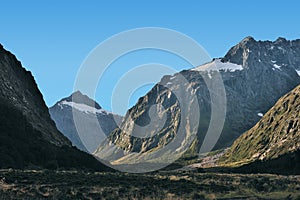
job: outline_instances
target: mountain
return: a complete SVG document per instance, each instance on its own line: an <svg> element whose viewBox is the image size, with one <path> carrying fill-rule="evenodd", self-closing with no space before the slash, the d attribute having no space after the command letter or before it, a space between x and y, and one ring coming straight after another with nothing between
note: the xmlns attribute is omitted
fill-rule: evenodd
<svg viewBox="0 0 300 200"><path fill-rule="evenodd" d="M118 115L110 113L101 108L99 104L91 99L87 96L82 94L79 90L70 96L61 100L49 109L50 114L57 127L72 143L75 146L79 149L91 153L93 153L99 145L106 137L110 133L114 130L121 121L122 117ZM76 114L76 117L80 118L80 125L85 128L81 135L78 133L77 128L81 128L76 126L73 118L73 114Z"/></svg>
<svg viewBox="0 0 300 200"><path fill-rule="evenodd" d="M65 168L101 170L109 170L93 157L71 146L71 143L56 129L55 124L51 119L49 113L42 96L33 77L30 72L25 70L15 56L6 50L0 44L0 114L0 168L46 168L50 169Z"/></svg>
<svg viewBox="0 0 300 200"><path fill-rule="evenodd" d="M290 164L296 169L300 167L300 118L299 120L300 112L300 85L278 100L276 104L272 107L256 125L237 139L232 146L219 160L219 166L240 166L257 161L264 161L263 163L266 168L267 161L273 160L280 160L284 157L285 162L281 162L281 166L285 166L287 171ZM273 169L278 166L278 162L277 165L273 165L269 168Z"/></svg>
<svg viewBox="0 0 300 200"><path fill-rule="evenodd" d="M209 63L189 70L185 70L172 76L164 76L145 96L140 98L136 105L129 109L121 126L110 134L108 141L99 146L95 155L116 163L130 162L131 156L134 156L133 160L137 160L137 155L152 153L163 149L172 143L181 125L187 130L186 135L182 136L180 140L173 144L173 149L181 153L190 146L184 154L197 155L205 138L206 132L212 128L212 133L217 132L215 124L220 120L212 121L212 127L209 126L212 116L212 107L218 112L218 108L214 108L217 102L211 99L222 96L222 90L209 92L208 86L213 85L218 78L217 70L220 74L225 88L227 101L226 106L226 118L222 132L214 149L218 149L230 146L236 138L256 124L281 96L300 84L300 40L294 40L290 41L280 37L275 41L257 41L251 37L247 37L235 46L231 48L223 58L215 59ZM195 118L197 110L192 108L195 101L188 98L195 94L199 103L200 120L198 129L194 131L189 122ZM158 116L154 121L162 121L162 115L166 119L165 123L159 127L153 125L151 130L142 131L138 126L147 126L151 121L150 116ZM136 137L146 132L151 134L147 137ZM180 81L180 77L184 77L188 81L184 82ZM184 112L184 122L180 121ZM158 104L162 105L164 109L161 108Z"/></svg>
<svg viewBox="0 0 300 200"><path fill-rule="evenodd" d="M25 70L21 65L21 64L16 58L16 57L9 52L3 49L3 45L0 45L0 66L1 64L0 73L1 86L0 93L1 97L7 101L8 101L22 112L29 120L29 121L34 128L42 133L44 138L50 142L54 144L59 146L64 145L70 145L69 141L64 137L61 134L55 127L54 123L51 119L48 111L43 99L42 95L39 90L30 72Z"/></svg>

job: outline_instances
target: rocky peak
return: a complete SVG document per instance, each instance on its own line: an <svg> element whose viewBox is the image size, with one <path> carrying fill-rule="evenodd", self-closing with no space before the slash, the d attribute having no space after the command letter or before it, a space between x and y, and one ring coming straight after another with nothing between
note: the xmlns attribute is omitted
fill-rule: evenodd
<svg viewBox="0 0 300 200"><path fill-rule="evenodd" d="M285 43L289 42L286 38L280 37L278 37L274 43L276 44Z"/></svg>
<svg viewBox="0 0 300 200"><path fill-rule="evenodd" d="M89 96L83 94L79 91L77 91L75 92L68 97L67 97L63 99L59 102L58 103L65 101L70 102L78 103L79 104L83 104L88 106L93 107L97 109L102 109L100 105L92 99L88 97Z"/></svg>
<svg viewBox="0 0 300 200"><path fill-rule="evenodd" d="M100 107L100 105L92 99L78 91L76 91L68 97L62 99L49 109L50 114L52 118L55 122L58 129L72 142L73 146L75 146L79 149L87 152L92 153L105 138L105 136L112 132L116 128L117 128L122 119L122 117L106 111ZM79 120L81 122L76 126L74 118L74 113L76 114L77 124ZM84 128L84 131L80 131L80 128Z"/></svg>
<svg viewBox="0 0 300 200"><path fill-rule="evenodd" d="M255 48L256 47L258 43L253 37L249 36L245 38L239 43L235 46L231 48L222 60L222 62L231 62L239 65L246 66L246 62L249 56L250 52L252 52L253 48Z"/></svg>
<svg viewBox="0 0 300 200"><path fill-rule="evenodd" d="M291 40L291 41L281 37L274 41L257 41L252 37L248 36L235 46L231 48L221 61L224 62L229 62L241 65L245 68L251 68L249 69L258 68L262 68L262 66L267 66L270 68L277 68L283 67L293 69L299 69L300 64L299 60L300 50L300 40Z"/></svg>
<svg viewBox="0 0 300 200"><path fill-rule="evenodd" d="M248 36L242 40L238 45L249 45L250 44L258 42L251 36Z"/></svg>

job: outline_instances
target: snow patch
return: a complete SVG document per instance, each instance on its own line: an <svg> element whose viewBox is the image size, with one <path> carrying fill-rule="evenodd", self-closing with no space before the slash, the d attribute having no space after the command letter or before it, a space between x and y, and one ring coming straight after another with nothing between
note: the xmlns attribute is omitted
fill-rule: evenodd
<svg viewBox="0 0 300 200"><path fill-rule="evenodd" d="M212 79L212 76L210 72L208 72L208 75L209 79Z"/></svg>
<svg viewBox="0 0 300 200"><path fill-rule="evenodd" d="M88 114L89 113L94 113L92 114L100 113L104 113L106 112L102 109L97 109L93 107L83 104L71 102L66 101L62 101L60 104L60 106L62 105L66 105L71 107L82 112L84 112Z"/></svg>
<svg viewBox="0 0 300 200"><path fill-rule="evenodd" d="M277 69L281 70L281 66L280 66L276 64L272 65Z"/></svg>
<svg viewBox="0 0 300 200"><path fill-rule="evenodd" d="M278 49L284 51L284 49L282 47L278 47Z"/></svg>
<svg viewBox="0 0 300 200"><path fill-rule="evenodd" d="M263 113L258 113L256 114L260 117L263 117L264 116Z"/></svg>
<svg viewBox="0 0 300 200"><path fill-rule="evenodd" d="M172 93L169 89L167 93L167 98L170 98Z"/></svg>
<svg viewBox="0 0 300 200"><path fill-rule="evenodd" d="M209 72L214 71L219 71L223 70L227 72L233 72L239 70L239 71L243 70L243 67L241 65L233 64L235 63L225 62L226 63L221 62L221 59L217 59L211 62L200 66L193 69L191 70L196 71L205 71ZM209 73L209 77L211 78L211 76Z"/></svg>

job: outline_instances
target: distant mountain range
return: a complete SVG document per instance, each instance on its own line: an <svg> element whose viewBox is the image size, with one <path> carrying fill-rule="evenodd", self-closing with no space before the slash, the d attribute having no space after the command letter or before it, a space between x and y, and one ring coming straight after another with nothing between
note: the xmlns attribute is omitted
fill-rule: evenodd
<svg viewBox="0 0 300 200"><path fill-rule="evenodd" d="M99 145L106 137L110 133L116 128L117 128L117 124L120 124L122 117L118 115L108 112L101 108L99 104L85 95L83 95L79 90L70 96L59 101L53 106L49 108L49 112L57 127L72 143L75 146L79 149L91 153L93 153ZM73 117L74 113L78 119L80 117L80 124L77 125L81 127L76 127ZM78 133L77 128L80 128L83 127L84 129L82 133Z"/></svg>
<svg viewBox="0 0 300 200"><path fill-rule="evenodd" d="M0 119L0 168L29 168L68 169L75 169L106 170L110 169L97 161L94 157L71 146L71 142L57 130L55 124L51 119L49 113L42 96L30 72L25 70L15 56L6 50L0 44Z"/></svg>
<svg viewBox="0 0 300 200"><path fill-rule="evenodd" d="M130 162L132 154L132 162L137 159L136 155L147 154L163 148L169 144L175 136L180 123L181 104L189 108L193 102L189 101L186 97L196 93L200 106L200 121L198 130L191 132L190 135L197 134L197 136L186 153L190 155L197 155L202 144L211 119L211 97L204 79L213 81L217 70L221 75L225 86L227 101L227 110L225 124L221 135L214 149L218 149L230 146L236 138L246 131L253 127L262 117L275 103L279 98L300 84L300 40L294 40L290 41L283 38L279 38L275 41L257 41L251 37L247 37L238 44L230 49L224 57L219 59L215 59L211 62L193 69L183 71L172 76L164 76L144 97L140 98L136 105L129 109L120 128L115 129L108 137L109 142L104 143L100 145L95 154L103 157L116 163ZM149 116L149 109L156 104L162 104L165 110L162 110L157 107L155 110L157 116L162 116L166 114L166 122L162 128L152 130L152 137L140 138L134 136L140 134L136 125L140 125L144 126L150 123ZM179 94L181 99L185 99L184 103L178 101L178 98L173 94L171 94L169 89L162 85L167 85ZM180 76L184 76L188 80L188 84L183 84L178 80ZM183 140L182 145L178 143L176 149L181 149L181 146L186 145ZM185 124L187 130L193 129L187 124ZM192 110L191 115L186 118L192 120ZM116 147L121 149L110 150ZM184 141L188 141L187 137Z"/></svg>

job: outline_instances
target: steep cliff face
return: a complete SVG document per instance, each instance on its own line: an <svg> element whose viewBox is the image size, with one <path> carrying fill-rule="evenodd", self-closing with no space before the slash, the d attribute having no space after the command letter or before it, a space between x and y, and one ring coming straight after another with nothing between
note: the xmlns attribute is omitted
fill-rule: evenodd
<svg viewBox="0 0 300 200"><path fill-rule="evenodd" d="M0 123L0 168L41 168L54 169L63 168L72 169L107 170L109 169L103 165L93 157L71 146L71 143L56 129L55 124L51 119L49 113L42 96L30 72L26 71L21 65L14 55L7 51L0 45Z"/></svg>
<svg viewBox="0 0 300 200"><path fill-rule="evenodd" d="M238 166L250 163L256 161L266 161L276 159L286 154L293 153L300 150L300 97L300 85L293 90L278 100L276 104L272 107L256 125L237 139L229 150L219 159L219 164L225 166ZM298 163L294 162L294 166L299 165L299 160ZM288 163L281 163L282 165L286 165ZM299 158L299 152L298 155L298 160Z"/></svg>
<svg viewBox="0 0 300 200"><path fill-rule="evenodd" d="M7 51L0 45L0 94L2 98L9 102L21 111L27 118L29 122L34 128L42 133L44 138L54 144L59 146L66 145L70 146L70 142L57 130L54 123L51 119L43 98L43 97L38 88L31 73L23 68L21 64L14 55Z"/></svg>
<svg viewBox="0 0 300 200"><path fill-rule="evenodd" d="M121 116L108 112L101 108L99 104L82 93L78 91L68 97L63 99L58 102L53 106L49 108L49 110L51 117L55 122L58 129L71 141L73 146L75 146L79 149L86 152L93 153L101 142L105 139L107 135L117 128L117 124L121 122L122 118ZM76 126L74 121L73 114L75 114L82 120L87 122L86 124L84 133L78 133ZM93 120L94 117L97 120Z"/></svg>
<svg viewBox="0 0 300 200"><path fill-rule="evenodd" d="M100 155L107 154L108 158L117 152L107 150L114 144L130 154L131 152L142 153L152 152L165 146L170 143L175 136L180 123L181 109L186 108L190 108L192 103L186 98L192 94L196 94L199 103L200 119L199 127L196 131L197 136L191 145L189 150L192 154L196 154L200 149L211 119L211 95L218 95L218 91L209 91L206 84L213 83L216 77L216 70L221 74L225 88L227 100L227 110L225 124L221 135L214 149L230 146L235 139L258 122L263 114L267 112L282 95L289 91L300 83L300 40L290 41L280 38L273 42L269 41L256 41L252 37L248 37L232 48L222 59L215 59L210 63L189 70L185 70L172 76L165 76L150 92L140 99L136 105L127 112L124 122L119 129L114 130L109 137L110 142L100 145L98 149L95 153ZM160 116L166 114L166 123L161 127L146 131L153 136L141 138L136 136L141 135L140 130L136 125L144 126L150 123L149 113L151 105L161 104L164 108L163 110L158 107L154 110L155 115ZM184 76L188 83L183 84L178 80L180 76ZM180 91L180 98L170 91ZM186 99L183 104L177 99ZM191 115L188 118L192 116L195 111L190 110Z"/></svg>

